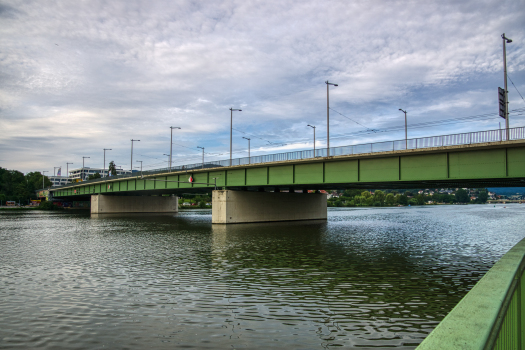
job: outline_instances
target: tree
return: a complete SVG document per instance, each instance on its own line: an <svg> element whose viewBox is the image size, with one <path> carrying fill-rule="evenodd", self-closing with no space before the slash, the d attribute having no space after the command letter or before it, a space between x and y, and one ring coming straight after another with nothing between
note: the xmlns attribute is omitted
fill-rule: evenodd
<svg viewBox="0 0 525 350"><path fill-rule="evenodd" d="M385 202L386 204L392 206L390 205L394 205L395 201L395 197L394 197L393 193L388 193L385 198Z"/></svg>
<svg viewBox="0 0 525 350"><path fill-rule="evenodd" d="M374 194L374 202L379 202L381 207L382 205L383 207L385 198L385 194L384 192L380 190L376 190Z"/></svg>
<svg viewBox="0 0 525 350"><path fill-rule="evenodd" d="M108 171L111 176L115 176L117 175L116 166L114 162L115 161L110 161L108 169Z"/></svg>
<svg viewBox="0 0 525 350"><path fill-rule="evenodd" d="M483 191L479 193L478 197L478 201L481 203L486 203L488 198L488 195L486 191Z"/></svg>
<svg viewBox="0 0 525 350"><path fill-rule="evenodd" d="M470 202L470 199L467 191L463 189L460 189L456 191L455 195L457 202L462 203L466 203Z"/></svg>
<svg viewBox="0 0 525 350"><path fill-rule="evenodd" d="M401 195L398 200L399 204L406 205L408 205L408 197L405 195Z"/></svg>
<svg viewBox="0 0 525 350"><path fill-rule="evenodd" d="M418 196L416 196L416 200L418 205L423 205L425 202L425 198L423 194L418 194Z"/></svg>
<svg viewBox="0 0 525 350"><path fill-rule="evenodd" d="M88 178L88 180L96 179L101 178L100 172L99 174L97 171L97 173L89 175Z"/></svg>

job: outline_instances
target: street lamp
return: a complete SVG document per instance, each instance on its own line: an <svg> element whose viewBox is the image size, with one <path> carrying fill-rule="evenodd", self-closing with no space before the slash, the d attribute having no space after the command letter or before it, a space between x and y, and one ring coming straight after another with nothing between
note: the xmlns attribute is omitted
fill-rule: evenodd
<svg viewBox="0 0 525 350"><path fill-rule="evenodd" d="M236 109L230 108L231 114L231 119L230 136L230 166L232 166L232 127L233 115L233 111L243 111L240 109Z"/></svg>
<svg viewBox="0 0 525 350"><path fill-rule="evenodd" d="M137 140L131 139L131 166L130 164L131 168L131 174L133 174L132 169L133 169L133 165L132 161L133 157L133 142L137 141L141 141L139 140Z"/></svg>
<svg viewBox="0 0 525 350"><path fill-rule="evenodd" d="M398 110L402 111L405 115L405 149L408 149L407 144L407 112L405 110L401 109Z"/></svg>
<svg viewBox="0 0 525 350"><path fill-rule="evenodd" d="M182 129L179 127L174 127L170 126L171 133L170 144L170 151L169 168L169 172L171 172L172 162L172 141L173 129Z"/></svg>
<svg viewBox="0 0 525 350"><path fill-rule="evenodd" d="M102 173L103 177L106 177L105 168L105 151L108 150L113 150L111 149L103 149L104 151L104 160L103 175ZM108 171L109 173L109 168Z"/></svg>
<svg viewBox="0 0 525 350"><path fill-rule="evenodd" d="M67 165L66 166L66 170L67 174L66 174L68 178L67 182L69 183L69 178L68 165L70 164L74 164L72 163L66 163Z"/></svg>
<svg viewBox="0 0 525 350"><path fill-rule="evenodd" d="M163 155L168 157L168 162L167 160L168 164L168 168L170 164L170 156L172 155L168 154L163 154Z"/></svg>
<svg viewBox="0 0 525 350"><path fill-rule="evenodd" d="M330 156L329 134L329 85L338 86L338 84L331 83L330 84L328 80L325 82L327 86L327 156Z"/></svg>
<svg viewBox="0 0 525 350"><path fill-rule="evenodd" d="M506 134L507 142L509 139L509 122L508 101L507 79L506 55L506 43L512 43L511 39L505 37L505 33L503 33L501 37L502 37L503 43L503 48L504 78L505 100L505 117L506 123L505 121L506 129Z"/></svg>
<svg viewBox="0 0 525 350"><path fill-rule="evenodd" d="M204 167L204 149L206 148L198 146L196 147L202 149L202 170Z"/></svg>
<svg viewBox="0 0 525 350"><path fill-rule="evenodd" d="M43 188L42 186L43 190L45 186L44 183L44 173L49 171L42 171L43 181Z"/></svg>
<svg viewBox="0 0 525 350"><path fill-rule="evenodd" d="M141 168L140 166L141 172L141 178L142 176L142 163L143 161L138 160L136 161L141 163Z"/></svg>
<svg viewBox="0 0 525 350"><path fill-rule="evenodd" d="M251 163L250 152L250 140L252 139L245 137L241 137L244 139L248 140L248 156L249 164Z"/></svg>
<svg viewBox="0 0 525 350"><path fill-rule="evenodd" d="M81 173L82 174L81 178L82 176L82 181L86 180L85 179L85 174L84 163L84 159L87 158L91 158L89 157L82 157L83 159L83 165Z"/></svg>
<svg viewBox="0 0 525 350"><path fill-rule="evenodd" d="M315 136L316 126L314 126L309 124L306 126L308 126L312 128L314 133L313 132L314 137L313 142L314 148L313 146L314 154L314 159L316 156L316 150L315 146L316 146Z"/></svg>

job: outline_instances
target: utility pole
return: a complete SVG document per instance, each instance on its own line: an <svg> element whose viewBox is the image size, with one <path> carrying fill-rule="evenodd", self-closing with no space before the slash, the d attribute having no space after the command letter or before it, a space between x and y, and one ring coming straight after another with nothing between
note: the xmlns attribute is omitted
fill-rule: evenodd
<svg viewBox="0 0 525 350"><path fill-rule="evenodd" d="M248 140L248 156L249 164L251 163L250 152L250 140L252 139L245 137L241 137L244 139Z"/></svg>
<svg viewBox="0 0 525 350"><path fill-rule="evenodd" d="M42 171L43 181L43 188L42 186L43 190L45 186L44 183L44 176L45 178L44 173L49 171Z"/></svg>
<svg viewBox="0 0 525 350"><path fill-rule="evenodd" d="M198 146L196 147L202 149L202 170L204 167L204 149L206 148Z"/></svg>
<svg viewBox="0 0 525 350"><path fill-rule="evenodd" d="M83 159L83 164L81 174L81 180L84 181L85 181L85 176L84 161L85 158L91 158L89 157L82 157Z"/></svg>
<svg viewBox="0 0 525 350"><path fill-rule="evenodd" d="M316 130L316 126L313 126L309 124L307 126L311 127L312 128L313 128L314 135L313 142L313 155L315 159L316 156L316 138L315 134Z"/></svg>
<svg viewBox="0 0 525 350"><path fill-rule="evenodd" d="M170 150L169 167L169 172L171 172L172 164L172 141L173 129L182 129L179 127L174 127L170 126L171 133L170 142Z"/></svg>
<svg viewBox="0 0 525 350"><path fill-rule="evenodd" d="M72 163L67 162L66 165L67 163L66 167L67 171L66 169L67 174L66 174L68 178L67 183L69 183L69 178L68 165L70 164L74 164Z"/></svg>
<svg viewBox="0 0 525 350"><path fill-rule="evenodd" d="M131 175L133 174L132 169L133 171L133 165L132 161L133 157L133 142L137 141L141 141L139 140L137 140L131 139L131 166L130 164L131 170Z"/></svg>
<svg viewBox="0 0 525 350"><path fill-rule="evenodd" d="M407 146L407 112L405 110L401 109L398 110L402 111L405 115L405 150L408 149Z"/></svg>
<svg viewBox="0 0 525 350"><path fill-rule="evenodd" d="M233 111L243 111L240 109L236 109L230 108L231 114L230 134L230 160L229 165L232 166L232 129L233 115Z"/></svg>
<svg viewBox="0 0 525 350"><path fill-rule="evenodd" d="M329 85L338 86L338 84L331 83L330 84L328 80L325 82L327 86L327 156L330 156L330 152L329 135Z"/></svg>
<svg viewBox="0 0 525 350"><path fill-rule="evenodd" d="M507 79L507 75L506 54L506 43L512 43L511 39L505 37L505 33L503 33L501 37L502 37L503 43L503 53L504 75L504 80L505 100L505 104L506 136L506 140L509 141L510 139L510 132L509 127L510 129L509 119L508 98Z"/></svg>
<svg viewBox="0 0 525 350"><path fill-rule="evenodd" d="M104 149L104 164L102 177L106 177L105 172L105 154L106 150L113 150L111 149L105 149L104 147L103 151ZM108 171L109 173L109 168Z"/></svg>

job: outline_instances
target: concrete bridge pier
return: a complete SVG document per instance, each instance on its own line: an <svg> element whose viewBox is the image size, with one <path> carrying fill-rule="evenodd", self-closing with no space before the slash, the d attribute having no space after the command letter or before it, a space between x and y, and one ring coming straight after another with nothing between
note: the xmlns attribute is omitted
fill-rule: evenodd
<svg viewBox="0 0 525 350"><path fill-rule="evenodd" d="M213 203L212 212L212 223L219 224L283 221L302 220L327 220L327 194L315 193L256 192L239 191L227 190L216 190L212 192Z"/></svg>
<svg viewBox="0 0 525 350"><path fill-rule="evenodd" d="M97 194L91 196L91 214L97 214L120 213L178 213L178 196L125 196L111 195Z"/></svg>

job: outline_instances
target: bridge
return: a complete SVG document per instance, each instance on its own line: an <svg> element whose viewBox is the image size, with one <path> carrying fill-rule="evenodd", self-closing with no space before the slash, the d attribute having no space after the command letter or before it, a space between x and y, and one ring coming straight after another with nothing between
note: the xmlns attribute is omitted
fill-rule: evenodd
<svg viewBox="0 0 525 350"><path fill-rule="evenodd" d="M50 188L53 198L69 200L91 200L91 210L92 214L122 212L176 212L178 207L177 195L184 193L213 192L212 223L227 223L317 219L326 219L326 196L316 193L308 193L308 190L353 188L372 189L386 188L391 189L459 187L525 187L525 127L509 129L509 137L503 130L496 130L410 139L330 148L330 156L326 156L326 150L290 152L230 160L184 165L168 169L160 169L132 176L110 177Z"/></svg>

